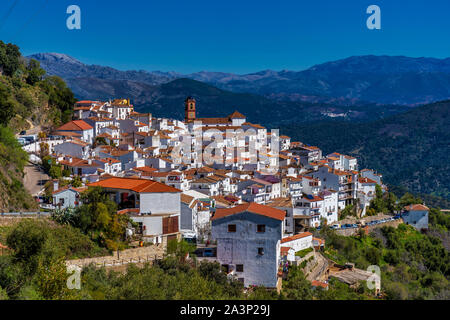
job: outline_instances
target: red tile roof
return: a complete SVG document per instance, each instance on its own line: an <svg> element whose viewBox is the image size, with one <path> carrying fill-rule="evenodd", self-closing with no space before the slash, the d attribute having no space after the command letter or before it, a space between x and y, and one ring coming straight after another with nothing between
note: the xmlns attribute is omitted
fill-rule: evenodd
<svg viewBox="0 0 450 320"><path fill-rule="evenodd" d="M289 250L293 249L290 247L281 247L280 252L281 252L281 256L285 256L288 255Z"/></svg>
<svg viewBox="0 0 450 320"><path fill-rule="evenodd" d="M300 239L305 237L312 236L312 233L308 232L304 232L293 236L284 238L281 241L281 243L284 243Z"/></svg>
<svg viewBox="0 0 450 320"><path fill-rule="evenodd" d="M67 123L58 128L57 131L81 131L86 130L93 129L93 127L89 125L89 124L82 120L75 120Z"/></svg>
<svg viewBox="0 0 450 320"><path fill-rule="evenodd" d="M327 285L329 284L325 283L315 280L314 279L311 283L312 286L317 287L321 287L326 288L329 286Z"/></svg>
<svg viewBox="0 0 450 320"><path fill-rule="evenodd" d="M359 183L368 184L376 184L377 182L371 179L367 178L360 177L358 178L359 182Z"/></svg>
<svg viewBox="0 0 450 320"><path fill-rule="evenodd" d="M230 119L245 119L246 117L237 111L234 112L230 115L229 116Z"/></svg>
<svg viewBox="0 0 450 320"><path fill-rule="evenodd" d="M404 207L405 210L408 211L427 211L431 210L426 206L421 204L415 204L413 205L409 205Z"/></svg>
<svg viewBox="0 0 450 320"><path fill-rule="evenodd" d="M130 213L133 214L138 214L140 213L140 209L138 208L127 208L129 209L125 209L117 211L117 214L121 215L130 214Z"/></svg>
<svg viewBox="0 0 450 320"><path fill-rule="evenodd" d="M143 172L153 172L158 171L158 169L146 166L142 167L138 167L134 168L135 170Z"/></svg>
<svg viewBox="0 0 450 320"><path fill-rule="evenodd" d="M226 217L228 216L245 212L250 212L256 214L262 215L270 218L282 221L284 220L286 214L285 211L252 202L250 203L242 204L232 208L217 209L214 215L211 220L214 220Z"/></svg>
<svg viewBox="0 0 450 320"><path fill-rule="evenodd" d="M174 193L181 192L181 190L169 186L152 180L147 179L127 178L112 177L112 178L107 179L92 183L87 186L92 187L100 186L98 187L108 188L128 190L134 191L140 193Z"/></svg>

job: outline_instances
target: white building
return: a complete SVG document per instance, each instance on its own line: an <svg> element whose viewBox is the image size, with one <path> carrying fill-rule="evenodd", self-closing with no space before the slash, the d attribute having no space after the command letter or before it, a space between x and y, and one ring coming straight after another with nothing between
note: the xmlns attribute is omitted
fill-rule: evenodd
<svg viewBox="0 0 450 320"><path fill-rule="evenodd" d="M221 209L217 209L212 219L212 238L217 240L217 258L228 274L231 274L244 283L245 288L252 285L260 286L264 286L268 288L276 288L279 284L278 271L280 247L281 240L283 233L283 224L285 216L285 211L254 203L248 203L231 208Z"/></svg>
<svg viewBox="0 0 450 320"><path fill-rule="evenodd" d="M140 224L143 236L146 241L157 243L179 238L181 204L180 197L181 191L177 189L158 182L146 179L126 178L121 178L115 177L96 182L88 185L90 187L103 187L111 196L111 197L123 210L118 212L124 214L129 214L132 220Z"/></svg>

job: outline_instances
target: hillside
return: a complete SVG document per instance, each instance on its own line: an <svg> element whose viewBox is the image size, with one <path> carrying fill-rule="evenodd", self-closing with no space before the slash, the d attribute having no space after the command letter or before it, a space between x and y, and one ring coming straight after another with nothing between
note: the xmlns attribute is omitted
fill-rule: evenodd
<svg viewBox="0 0 450 320"><path fill-rule="evenodd" d="M37 209L36 203L28 193L23 185L24 174L23 170L28 160L28 156L17 142L14 134L32 127L43 127L57 125L71 117L73 105L75 101L73 94L67 87L63 80L57 77L48 77L44 79L45 71L39 67L39 63L33 60L27 61L21 55L18 47L12 44L5 44L0 40L0 196L0 211L8 211Z"/></svg>
<svg viewBox="0 0 450 320"><path fill-rule="evenodd" d="M343 153L348 153L357 157L362 166L376 169L383 174L385 181L392 185L405 187L416 193L428 193L450 199L450 101L444 101L419 107L404 113L395 115L378 121L362 124L354 124L337 121L318 122L310 124L300 125L294 124L286 127L286 133L296 139L311 144L318 145L327 153L335 151Z"/></svg>
<svg viewBox="0 0 450 320"><path fill-rule="evenodd" d="M321 64L302 71L294 71L284 70L280 71L266 70L254 73L241 75L232 73L204 71L185 75L176 72L120 71L109 67L94 65L87 65L67 55L52 53L41 53L30 56L40 62L48 74L59 76L74 85L73 89L76 95L87 94L77 90L76 84L78 79L89 78L104 80L134 81L145 84L158 85L182 78L187 78L203 82L222 89L238 93L249 93L261 95L273 100L282 101L297 101L338 105L343 107L347 105L388 105L392 104L407 105L417 105L450 99L450 59L420 58L413 58L401 56L357 56Z"/></svg>
<svg viewBox="0 0 450 320"><path fill-rule="evenodd" d="M237 110L246 115L250 121L270 126L274 123L278 123L295 120L301 122L328 119L330 114L339 114L344 120L368 121L407 110L407 107L390 105L382 106L365 105L361 106L339 106L304 102L276 101L259 95L244 93L236 93L220 89L208 84L191 79L183 78L159 85L150 85L142 82L127 80L110 80L94 78L75 78L66 80L68 85L79 99L108 99L118 97L130 97L137 111L150 112L159 117L172 117L180 119L184 118L184 99L188 96L193 96L197 99L199 115L205 117L212 116L223 116Z"/></svg>

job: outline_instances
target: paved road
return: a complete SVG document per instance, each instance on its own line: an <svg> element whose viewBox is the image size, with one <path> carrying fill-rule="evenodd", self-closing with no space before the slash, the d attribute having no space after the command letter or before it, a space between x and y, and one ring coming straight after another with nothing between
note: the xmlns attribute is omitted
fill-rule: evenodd
<svg viewBox="0 0 450 320"><path fill-rule="evenodd" d="M46 174L37 166L31 165L29 165L25 167L24 172L25 172L24 183L25 188L30 192L32 196L36 196L43 189L45 184L50 178L47 174Z"/></svg>

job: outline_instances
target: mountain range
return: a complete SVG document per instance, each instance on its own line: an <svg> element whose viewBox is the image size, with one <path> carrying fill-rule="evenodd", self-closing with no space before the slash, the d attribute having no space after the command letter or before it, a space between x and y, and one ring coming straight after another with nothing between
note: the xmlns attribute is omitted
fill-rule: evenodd
<svg viewBox="0 0 450 320"><path fill-rule="evenodd" d="M444 100L450 98L450 59L422 58L413 58L401 56L355 56L344 59L317 65L302 71L291 71L287 70L277 71L269 70L243 75L230 73L205 71L189 74L181 74L176 72L146 71L121 71L110 67L95 65L87 65L72 57L57 53L39 53L28 57L39 61L48 74L60 76L70 84L77 96L85 98L90 92L81 85L77 85L78 79L96 79L100 82L107 80L130 81L138 83L137 87L145 85L161 85L180 78L187 78L206 83L221 89L237 93L252 93L277 101L323 103L341 106L368 105L399 105L414 106ZM118 83L104 83L104 87L113 95L113 90Z"/></svg>

